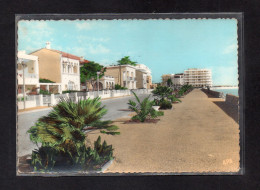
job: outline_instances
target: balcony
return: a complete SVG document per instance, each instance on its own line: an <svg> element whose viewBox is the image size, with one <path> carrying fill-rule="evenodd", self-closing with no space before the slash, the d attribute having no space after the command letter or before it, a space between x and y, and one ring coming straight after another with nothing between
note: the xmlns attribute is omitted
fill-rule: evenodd
<svg viewBox="0 0 260 190"><path fill-rule="evenodd" d="M136 78L135 77L131 77L127 76L128 77L123 77L123 81L136 81Z"/></svg>

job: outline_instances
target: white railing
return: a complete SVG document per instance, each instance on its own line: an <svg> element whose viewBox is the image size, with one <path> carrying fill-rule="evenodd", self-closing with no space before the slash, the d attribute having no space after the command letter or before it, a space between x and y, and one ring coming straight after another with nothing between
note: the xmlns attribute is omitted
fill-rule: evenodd
<svg viewBox="0 0 260 190"><path fill-rule="evenodd" d="M71 99L71 100L76 102L81 99L86 99L90 98L92 99L96 97L101 97L99 98L104 99L114 97L120 97L132 95L131 91L132 90L102 90L98 92L97 91L83 92L78 92L62 94L41 95L26 96L26 101L25 108L28 108L42 106L53 106L57 104L62 98L67 99ZM151 93L152 89L133 89L132 91L133 91L137 94L147 94ZM23 98L17 98L18 105L18 109L24 109L23 106Z"/></svg>

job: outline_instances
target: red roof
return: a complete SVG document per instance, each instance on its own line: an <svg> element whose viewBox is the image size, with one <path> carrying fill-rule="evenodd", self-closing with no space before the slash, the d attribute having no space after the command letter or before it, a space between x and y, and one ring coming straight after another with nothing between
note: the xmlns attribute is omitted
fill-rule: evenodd
<svg viewBox="0 0 260 190"><path fill-rule="evenodd" d="M82 58L78 56L71 54L61 51L52 49L49 50L51 50L59 53L63 56L61 57L64 57L72 59L79 60L81 64L82 63L86 63L90 62L90 61L83 59L82 61Z"/></svg>

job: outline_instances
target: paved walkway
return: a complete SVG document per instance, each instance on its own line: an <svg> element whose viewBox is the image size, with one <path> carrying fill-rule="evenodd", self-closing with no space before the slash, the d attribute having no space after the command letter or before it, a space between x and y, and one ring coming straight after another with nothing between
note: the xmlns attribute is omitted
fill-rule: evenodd
<svg viewBox="0 0 260 190"><path fill-rule="evenodd" d="M231 117L218 106L199 89L195 89L184 98L182 103L174 105L174 109L165 111L165 114L157 124L125 124L121 122L114 123L119 126L121 134L117 136L104 135L96 131L92 132L88 135L90 142L94 142L99 135L106 140L108 144L113 144L115 160L111 166L105 172L236 172L239 168L239 128L238 123L234 121Z"/></svg>

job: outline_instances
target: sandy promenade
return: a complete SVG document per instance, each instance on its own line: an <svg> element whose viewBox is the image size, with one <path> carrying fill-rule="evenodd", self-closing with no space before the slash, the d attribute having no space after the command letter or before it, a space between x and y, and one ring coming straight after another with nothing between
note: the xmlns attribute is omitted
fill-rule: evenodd
<svg viewBox="0 0 260 190"><path fill-rule="evenodd" d="M92 143L99 135L114 147L114 153L115 159L112 165L105 172L199 172L235 172L239 170L239 127L237 122L212 101L215 99L208 98L200 89L195 89L184 98L182 103L174 105L174 109L170 110L164 111L165 115L159 118L162 119L156 124L125 124L122 122L114 122L119 126L121 134L117 136L104 135L96 131L89 133L88 138Z"/></svg>

